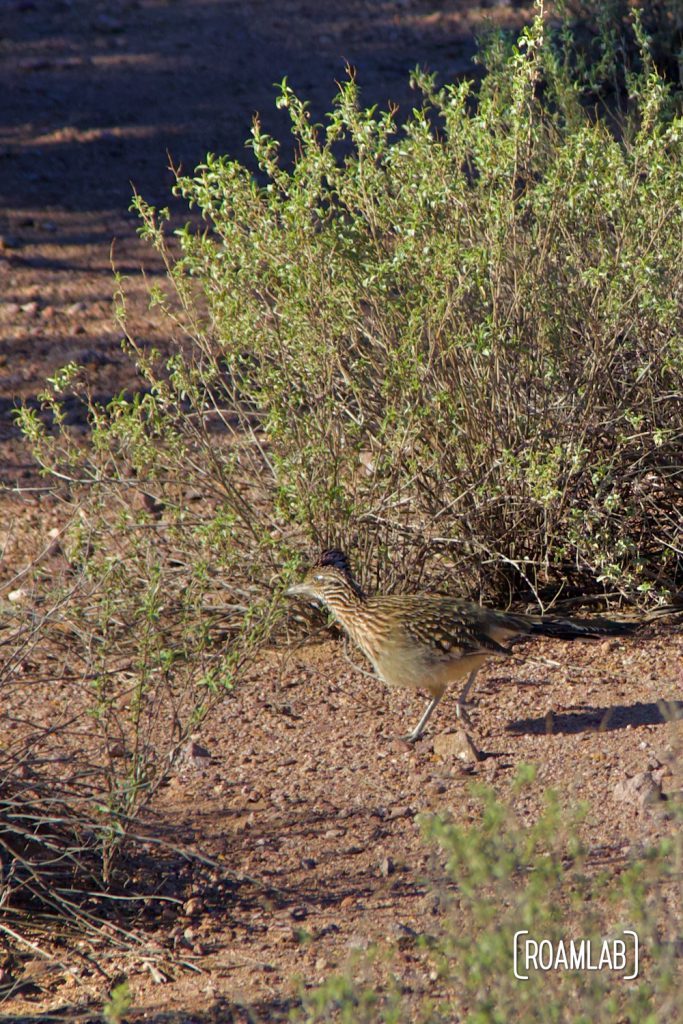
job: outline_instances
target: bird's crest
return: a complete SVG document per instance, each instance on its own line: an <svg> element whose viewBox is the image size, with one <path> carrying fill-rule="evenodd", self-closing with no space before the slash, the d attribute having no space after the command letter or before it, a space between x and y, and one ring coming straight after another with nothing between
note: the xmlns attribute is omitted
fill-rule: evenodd
<svg viewBox="0 0 683 1024"><path fill-rule="evenodd" d="M326 566L333 566L348 576L352 576L351 566L348 557L341 549L335 548L323 550L316 564L321 567Z"/></svg>
<svg viewBox="0 0 683 1024"><path fill-rule="evenodd" d="M325 567L332 567L341 572L352 588L355 593L360 597L364 596L362 589L354 577L348 557L341 549L335 548L331 548L323 551L315 564L314 568Z"/></svg>

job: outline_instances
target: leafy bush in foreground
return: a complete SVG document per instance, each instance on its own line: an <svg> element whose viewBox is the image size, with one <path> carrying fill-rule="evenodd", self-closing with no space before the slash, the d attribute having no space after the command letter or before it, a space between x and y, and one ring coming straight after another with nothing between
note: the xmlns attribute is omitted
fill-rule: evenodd
<svg viewBox="0 0 683 1024"><path fill-rule="evenodd" d="M475 789L481 803L481 820L471 826L460 826L439 815L424 821L427 836L436 841L446 857L450 885L443 894L446 910L440 934L419 937L413 950L424 978L428 973L435 983L416 991L390 975L390 957L375 951L365 964L353 964L346 975L335 976L303 996L303 1018L309 1024L330 1021L443 1024L459 1020L468 1024L527 1024L617 1022L676 1024L683 1016L679 995L681 970L676 947L680 929L681 863L681 833L623 858L614 852L605 865L578 839L578 826L589 810L585 807L568 812L549 791L543 808L533 824L520 820L510 806L536 774L530 766L521 766L508 802L481 785ZM634 968L633 939L626 937L625 967L615 958L615 969L536 970L532 964L527 974L522 957L515 978L513 952L516 932L523 930L537 942L549 940L556 952L561 940L570 959L570 941L592 940L591 963L598 964L603 940L623 939L623 929L636 930L640 945L638 978L627 981ZM680 805L670 813L680 816Z"/></svg>

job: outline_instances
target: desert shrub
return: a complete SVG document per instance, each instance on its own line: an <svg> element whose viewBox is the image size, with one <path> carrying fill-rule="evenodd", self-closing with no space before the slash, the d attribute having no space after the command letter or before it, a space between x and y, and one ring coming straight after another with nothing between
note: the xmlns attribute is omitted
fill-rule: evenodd
<svg viewBox="0 0 683 1024"><path fill-rule="evenodd" d="M513 46L496 37L482 56L487 71L477 89L467 80L438 89L430 77L415 73L423 101L400 126L395 111L363 110L353 76L343 83L324 125L313 124L307 107L284 82L278 103L290 116L296 155L292 165L255 121L251 144L260 174L235 161L210 155L192 176L178 177L176 192L206 223L176 230L171 251L166 227L170 214L136 199L144 234L168 262L169 286L152 288L152 302L166 309L174 335L171 358L162 359L128 340L146 384L146 393L89 410L94 436L87 451L73 447L64 428L50 434L30 409L22 417L45 465L93 503L99 518L90 535L128 536L125 558L142 565L158 531L191 569L192 586L179 588L187 601L202 591L213 570L232 577L240 608L264 597L277 571L292 567L292 552L336 541L357 549L366 583L381 578L388 589L458 574L460 589L549 600L561 590L609 590L631 599L680 586L681 470L683 347L681 339L681 124L677 97L653 66L640 25L641 69L629 73L630 107L619 125L583 105L584 76L574 71L570 36L550 34L540 15ZM75 368L55 380L46 402L58 427L64 417L59 390L77 384ZM154 527L149 524L156 502L166 510Z"/></svg>
<svg viewBox="0 0 683 1024"><path fill-rule="evenodd" d="M434 980L416 992L391 974L391 957L387 951L350 968L303 995L302 1019L311 1024L324 1021L419 1021L440 1024L455 1020L475 1024L617 1021L681 1021L680 968L676 946L679 927L681 833L624 855L612 851L608 863L579 839L580 824L590 812L587 806L564 807L550 790L535 821L512 810L518 797L534 781L534 768L521 765L510 794L501 796L486 786L474 786L482 810L476 825L459 825L446 815L425 818L425 834L438 844L446 861L446 880L438 891L442 913L433 933L416 938L412 951L423 976ZM562 940L570 964L572 940L591 939L593 966L599 962L603 940L623 939L624 929L635 930L639 939L639 977L625 980L634 969L633 939L627 936L626 960L619 970L557 969L526 969L521 956L516 979L513 953L516 933L523 930L535 941L550 940L555 951ZM671 815L680 815L681 808L669 806ZM548 946L540 958L547 964Z"/></svg>
<svg viewBox="0 0 683 1024"><path fill-rule="evenodd" d="M431 78L415 74L424 101L399 127L394 111L363 110L352 76L342 86L324 126L313 125L307 107L284 82L279 103L290 115L297 154L291 167L256 121L252 143L260 178L235 161L212 156L190 177L180 177L175 191L199 211L207 226L176 231L181 251L168 270L189 322L187 348L173 359L167 379L152 378L155 404L179 411L181 399L189 402L197 423L218 417L239 446L239 486L259 490L282 537L316 546L335 540L358 549L366 582L374 576L392 588L428 575L442 581L457 572L460 588L504 595L521 591L547 601L561 589L608 590L629 597L680 586L681 430L681 124L675 97L643 50L642 69L629 75L630 107L619 127L585 107L563 41L549 38L540 17L512 48L497 39L486 52L487 72L476 93L468 81L436 88ZM145 235L164 252L164 219L139 199ZM210 476L236 472L233 443L217 448Z"/></svg>
<svg viewBox="0 0 683 1024"><path fill-rule="evenodd" d="M611 0L598 4L583 0L562 0L555 7L556 12L571 22L574 29L580 37L580 44L577 49L578 65L600 94L608 86L613 101L619 97L625 83L624 73L633 61L638 59L639 46L637 16L641 18L643 27L649 36L651 53L660 71L679 85L683 83L683 3L679 0L645 0L638 4L631 0Z"/></svg>
<svg viewBox="0 0 683 1024"><path fill-rule="evenodd" d="M206 487L192 472L192 454L173 424L156 411L154 397L116 398L104 410L93 403L76 367L69 366L49 381L41 400L53 419L53 434L26 410L23 419L39 459L51 460L46 486L62 501L64 528L22 573L18 600L0 602L3 749L0 753L0 910L0 936L7 935L20 954L7 986L11 989L21 976L21 954L38 952L61 964L51 949L68 932L86 932L98 948L101 970L107 970L106 945L165 966L178 958L145 935L146 915L179 895L157 892L158 872L167 869L171 888L178 864L195 856L176 849L177 837L144 813L159 787L183 757L193 758L194 736L211 710L227 698L270 630L274 597L267 587L270 539L260 523L251 532L263 549L261 558L245 560L240 531L221 502L219 482ZM64 395L82 400L91 429L85 444L72 437L64 422ZM155 844L155 872L139 867L149 843ZM117 926L111 925L112 907L116 908Z"/></svg>

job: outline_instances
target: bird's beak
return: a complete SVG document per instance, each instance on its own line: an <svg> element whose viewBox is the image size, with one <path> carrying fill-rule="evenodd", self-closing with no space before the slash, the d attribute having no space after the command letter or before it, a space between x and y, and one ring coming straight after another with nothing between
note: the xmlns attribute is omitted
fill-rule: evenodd
<svg viewBox="0 0 683 1024"><path fill-rule="evenodd" d="M289 587L285 592L285 596L292 597L304 597L308 596L308 592L306 586L303 584L296 584Z"/></svg>

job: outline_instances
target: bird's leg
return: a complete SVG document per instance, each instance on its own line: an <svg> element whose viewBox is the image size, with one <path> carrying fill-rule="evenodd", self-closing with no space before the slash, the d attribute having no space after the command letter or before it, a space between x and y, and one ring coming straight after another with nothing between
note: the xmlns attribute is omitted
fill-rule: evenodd
<svg viewBox="0 0 683 1024"><path fill-rule="evenodd" d="M443 695L441 694L432 698L420 720L414 730L406 735L404 738L407 742L414 743L420 738L433 712L439 703Z"/></svg>
<svg viewBox="0 0 683 1024"><path fill-rule="evenodd" d="M462 721L466 724L471 724L466 707L467 696L474 682L479 668L475 668L469 675L467 682L457 698L456 707L456 712L458 719Z"/></svg>

